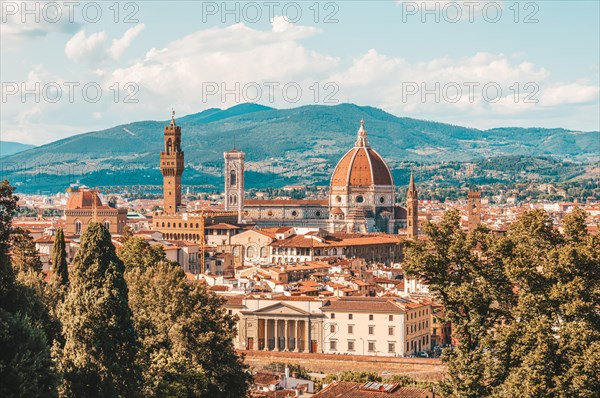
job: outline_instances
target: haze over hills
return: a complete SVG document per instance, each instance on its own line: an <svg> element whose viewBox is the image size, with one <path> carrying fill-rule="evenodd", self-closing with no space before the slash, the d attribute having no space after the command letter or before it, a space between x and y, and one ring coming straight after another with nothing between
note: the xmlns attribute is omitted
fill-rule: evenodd
<svg viewBox="0 0 600 398"><path fill-rule="evenodd" d="M8 141L0 141L0 158L6 156L18 153L35 147L34 145L31 145L14 142Z"/></svg>
<svg viewBox="0 0 600 398"><path fill-rule="evenodd" d="M255 104L241 104L225 110L212 108L199 113L176 118L177 124L182 126L182 147L185 153L186 169L183 178L183 184L220 186L223 151L236 147L246 152L248 184L279 186L288 183L326 182L337 161L354 143L360 120L364 119L370 143L386 160L393 170L406 161L429 163L448 161L470 161L498 156L553 156L558 159L586 162L597 161L600 153L600 132L575 132L564 129L522 128L501 128L482 130L395 116L373 107L344 104L334 106L312 105L289 109L277 109ZM88 185L102 185L161 184L157 155L163 146L163 128L167 121L140 121L103 130L73 136L3 158L5 176L21 185L21 191L61 191L78 178ZM271 175L266 183L260 176Z"/></svg>

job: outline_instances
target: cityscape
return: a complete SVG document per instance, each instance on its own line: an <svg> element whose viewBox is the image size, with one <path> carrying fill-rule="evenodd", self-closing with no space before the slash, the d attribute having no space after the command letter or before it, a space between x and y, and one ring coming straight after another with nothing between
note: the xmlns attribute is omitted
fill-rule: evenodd
<svg viewBox="0 0 600 398"><path fill-rule="evenodd" d="M598 80L600 21L598 4L580 2L574 9L565 3L402 1L367 6L367 2L187 2L183 3L11 2L2 3L2 107L0 152L0 396L13 397L470 397L597 397L600 386L600 84ZM465 39L476 30L497 34L510 25L528 38L518 46L512 32L495 43L516 53L479 52L471 57L435 45L437 59L401 58L380 29L424 35L416 41L432 39L426 28ZM557 80L542 66L546 56L531 49L542 42L529 38L534 27L555 38L565 55L570 51L560 38L570 35L586 53L576 59L589 68L556 66ZM44 59L45 69L59 68L42 48L38 59L21 52L40 45L61 46L62 57L76 65L55 81L39 64L20 82L19 68ZM143 54L149 36L171 30L156 21L182 13L179 24ZM569 21L572 32L555 33L557 14L585 18L584 27ZM84 85L83 100L51 101L51 94ZM98 78L98 83L68 83L67 74ZM93 86L113 98L88 99ZM354 53L339 34L350 37L363 54ZM364 16L366 33L348 28ZM465 98L450 95L457 86L471 90ZM490 86L504 93L490 100ZM404 52L414 44L395 44ZM395 12L402 26L388 19ZM64 20L68 8L75 20ZM89 19L93 8L99 24ZM467 45L478 48L480 38Z"/></svg>

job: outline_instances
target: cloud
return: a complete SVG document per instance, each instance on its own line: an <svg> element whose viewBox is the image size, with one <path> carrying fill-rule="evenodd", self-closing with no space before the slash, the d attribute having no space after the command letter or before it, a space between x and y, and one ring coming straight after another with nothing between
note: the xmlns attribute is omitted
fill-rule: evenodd
<svg viewBox="0 0 600 398"><path fill-rule="evenodd" d="M144 30L145 24L141 23L127 30L124 34L120 39L113 39L111 47L107 50L113 59L119 59L125 51L131 44L134 39Z"/></svg>
<svg viewBox="0 0 600 398"><path fill-rule="evenodd" d="M3 44L12 47L23 41L46 36L53 33L71 34L80 29L81 24L75 20L71 21L59 3L52 1L1 1L1 10L2 20L0 24L0 34Z"/></svg>
<svg viewBox="0 0 600 398"><path fill-rule="evenodd" d="M99 32L86 36L85 30L81 30L72 37L65 45L65 54L70 59L77 62L82 62L84 61L93 64L101 61L104 55L106 44L107 36L104 31Z"/></svg>
<svg viewBox="0 0 600 398"><path fill-rule="evenodd" d="M241 93L244 87L252 87L251 95L255 98L257 85L261 90L259 102L281 105L281 95L273 102L269 102L269 87L264 85L273 83L280 86L277 90L281 94L281 86L289 83L301 85L304 98L312 95L308 87L316 81L331 74L339 63L338 58L307 49L300 41L319 33L320 29L290 23L284 17L275 17L271 22L271 30L254 29L242 23L224 27L216 27L200 30L172 42L160 49L152 48L146 54L145 58L128 67L116 69L109 78L122 83L135 82L148 98L154 98L161 110L176 105L181 111L198 109L206 105L222 107L245 101L240 95L232 94L223 98L220 94L230 89ZM218 85L219 93L203 100L207 85Z"/></svg>
<svg viewBox="0 0 600 398"><path fill-rule="evenodd" d="M465 58L437 58L420 62L408 62L405 58L388 56L371 49L364 54L356 58L348 68L332 75L329 80L337 82L342 98L350 97L353 101L382 107L392 113L437 120L455 120L465 124L465 119L479 124L484 119L529 114L534 118L544 114L550 110L567 105L587 104L598 101L598 86L584 83L557 85L551 84L549 71L528 61L515 62L505 55L481 52Z"/></svg>
<svg viewBox="0 0 600 398"><path fill-rule="evenodd" d="M127 30L121 38L113 39L112 44L108 47L108 37L105 31L94 33L87 36L84 29L75 34L65 45L65 53L68 58L76 62L88 64L94 67L104 63L109 57L115 60L120 58L129 47L133 41L144 29L145 25L141 23ZM97 74L101 74L105 72L96 68Z"/></svg>

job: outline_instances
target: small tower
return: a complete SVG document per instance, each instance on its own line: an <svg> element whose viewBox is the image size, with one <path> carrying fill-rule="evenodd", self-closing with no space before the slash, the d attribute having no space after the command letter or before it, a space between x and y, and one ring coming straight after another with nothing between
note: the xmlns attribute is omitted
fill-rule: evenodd
<svg viewBox="0 0 600 398"><path fill-rule="evenodd" d="M225 211L238 211L238 223L242 223L242 217L244 205L244 169L245 153L234 149L224 153L225 165L225 191Z"/></svg>
<svg viewBox="0 0 600 398"><path fill-rule="evenodd" d="M173 214L177 213L181 204L181 177L184 170L184 153L181 149L181 127L176 125L174 118L175 113L173 110L170 125L164 127L164 149L160 154L160 167L163 177L164 212L168 214Z"/></svg>
<svg viewBox="0 0 600 398"><path fill-rule="evenodd" d="M469 191L468 194L467 213L468 211L468 227L469 231L473 231L478 227L481 222L481 193L474 191Z"/></svg>
<svg viewBox="0 0 600 398"><path fill-rule="evenodd" d="M407 194L407 233L408 237L412 238L416 238L418 235L418 194L414 182L413 174L411 172L409 187Z"/></svg>

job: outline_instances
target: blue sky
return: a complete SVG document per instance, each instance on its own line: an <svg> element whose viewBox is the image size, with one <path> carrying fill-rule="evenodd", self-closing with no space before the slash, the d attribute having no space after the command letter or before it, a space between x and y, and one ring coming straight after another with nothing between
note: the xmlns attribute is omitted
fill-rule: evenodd
<svg viewBox="0 0 600 398"><path fill-rule="evenodd" d="M27 2L31 14L25 14L21 2L2 1L1 48L2 111L0 131L2 140L41 144L76 134L143 119L166 120L174 107L179 116L212 107L225 108L247 100L277 107L348 102L379 107L394 114L480 128L507 126L563 127L575 130L599 130L600 1L481 1L468 1L425 1L272 2L272 9L263 1L226 3L230 13L226 13L221 2L182 1L102 2L83 2L73 7L74 22L69 21L69 9L63 2L55 2L62 12L59 18L45 2ZM96 8L100 7L103 13L94 22ZM32 94L24 94L24 89L39 93L39 100ZM89 91L87 98L80 90L85 84ZM103 93L93 99L97 86ZM70 99L68 87L75 87ZM131 102L124 101L129 91Z"/></svg>

